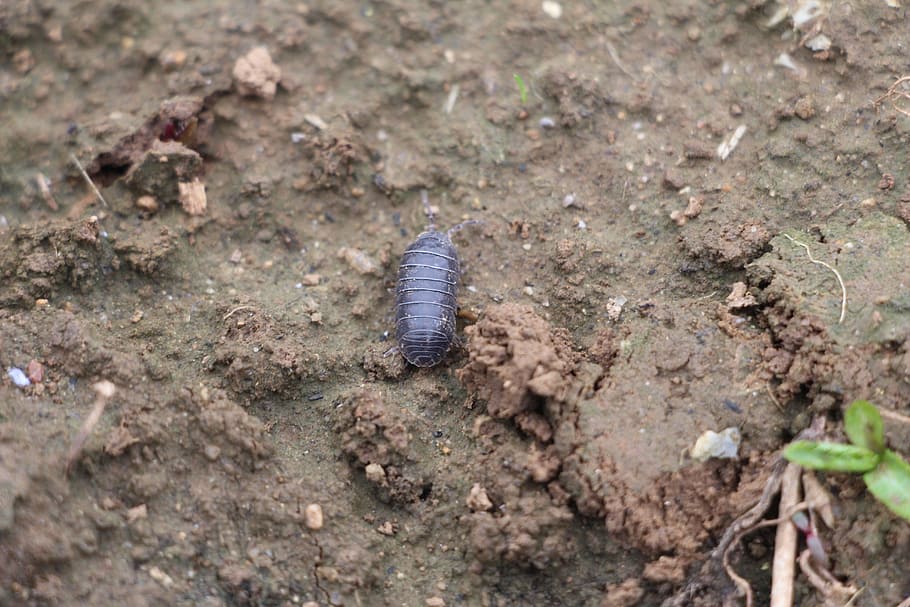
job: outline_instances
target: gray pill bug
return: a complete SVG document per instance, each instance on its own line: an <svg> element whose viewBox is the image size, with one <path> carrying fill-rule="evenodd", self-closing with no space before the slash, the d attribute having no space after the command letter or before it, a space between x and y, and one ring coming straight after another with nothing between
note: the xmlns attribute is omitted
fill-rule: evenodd
<svg viewBox="0 0 910 607"><path fill-rule="evenodd" d="M457 290L460 274L459 257L451 238L453 234L468 225L481 223L475 220L463 222L444 232L437 231L426 193L423 189L421 196L428 218L428 227L406 249L401 259L398 272L395 314L397 348L408 362L418 367L430 367L440 363L455 339Z"/></svg>

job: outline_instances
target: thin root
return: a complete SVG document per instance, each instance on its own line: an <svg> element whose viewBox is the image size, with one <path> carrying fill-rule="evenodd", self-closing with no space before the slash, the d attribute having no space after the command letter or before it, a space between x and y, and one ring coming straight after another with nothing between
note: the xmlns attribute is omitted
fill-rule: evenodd
<svg viewBox="0 0 910 607"><path fill-rule="evenodd" d="M782 234L790 241L804 248L810 261L815 264L821 265L833 272L840 286L842 292L840 317L837 324L842 324L845 318L847 303L847 294L844 282L838 270L829 264L823 261L815 259L812 255L808 245L791 237L787 234Z"/></svg>
<svg viewBox="0 0 910 607"><path fill-rule="evenodd" d="M241 305L231 310L223 316L223 321L225 321L237 312L248 309L252 309L254 307L250 305Z"/></svg>
<svg viewBox="0 0 910 607"><path fill-rule="evenodd" d="M771 389L770 385L766 384L765 388L767 393L778 410L782 413L784 412L784 407L776 397Z"/></svg>
<svg viewBox="0 0 910 607"><path fill-rule="evenodd" d="M896 111L906 116L910 117L910 111L902 108L898 105L896 100L903 98L904 99L910 100L910 92L904 91L898 91L897 88L904 83L910 81L910 76L904 76L897 79L882 96L876 99L873 103L873 107L877 109L886 100L890 101L892 108Z"/></svg>
<svg viewBox="0 0 910 607"><path fill-rule="evenodd" d="M881 416L898 422L903 423L910 424L910 417L904 415L881 407L877 407ZM910 603L908 603L907 607L910 607Z"/></svg>
<svg viewBox="0 0 910 607"><path fill-rule="evenodd" d="M79 170L85 180L94 192L97 197L105 207L109 206L99 190L85 170L75 154L71 153L70 158L71 160Z"/></svg>

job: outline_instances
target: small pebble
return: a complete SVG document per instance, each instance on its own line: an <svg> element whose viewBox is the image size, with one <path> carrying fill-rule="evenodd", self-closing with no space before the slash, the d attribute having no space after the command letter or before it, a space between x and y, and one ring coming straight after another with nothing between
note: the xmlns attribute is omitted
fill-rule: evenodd
<svg viewBox="0 0 910 607"><path fill-rule="evenodd" d="M559 19L562 14L562 7L560 3L552 0L544 0L542 3L542 10L549 16L554 19Z"/></svg>
<svg viewBox="0 0 910 607"><path fill-rule="evenodd" d="M204 451L205 457L211 461L215 461L220 457L221 449L216 445L210 444L205 447Z"/></svg>
<svg viewBox="0 0 910 607"><path fill-rule="evenodd" d="M553 118L545 116L539 120L539 126L544 129L550 129L555 128L556 124Z"/></svg>
<svg viewBox="0 0 910 607"><path fill-rule="evenodd" d="M319 504L309 504L306 508L304 514L305 523L307 527L312 530L318 530L322 528L324 523L324 517L322 509Z"/></svg>
<svg viewBox="0 0 910 607"><path fill-rule="evenodd" d="M304 286L315 286L319 284L321 278L322 277L318 274L309 273L311 274L306 274L302 277L301 284Z"/></svg>
<svg viewBox="0 0 910 607"><path fill-rule="evenodd" d="M30 385L31 383L27 376L21 369L15 367L11 367L7 369L7 373L10 378L16 386L20 388L24 388Z"/></svg>
<svg viewBox="0 0 910 607"><path fill-rule="evenodd" d="M33 383L41 383L43 379L44 367L39 361L33 359L28 363L26 371L28 379Z"/></svg>
<svg viewBox="0 0 910 607"><path fill-rule="evenodd" d="M381 275L381 269L379 265L370 255L359 249L343 247L338 252L338 256L346 261L349 266L361 274L366 274Z"/></svg>
<svg viewBox="0 0 910 607"><path fill-rule="evenodd" d="M380 464L374 463L370 463L365 468L365 474L367 479L371 482L379 484L385 480L386 476L384 469Z"/></svg>
<svg viewBox="0 0 910 607"><path fill-rule="evenodd" d="M173 579L159 568L156 566L154 566L149 569L149 575L156 581L166 588L172 587L174 583Z"/></svg>
<svg viewBox="0 0 910 607"><path fill-rule="evenodd" d="M428 607L445 607L445 602L443 598L436 596L426 598L425 602Z"/></svg>

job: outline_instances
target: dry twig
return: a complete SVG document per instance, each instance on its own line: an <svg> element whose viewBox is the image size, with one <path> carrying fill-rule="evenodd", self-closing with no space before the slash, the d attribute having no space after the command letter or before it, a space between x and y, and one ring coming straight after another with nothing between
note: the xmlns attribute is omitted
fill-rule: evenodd
<svg viewBox="0 0 910 607"><path fill-rule="evenodd" d="M821 265L833 272L839 284L842 291L841 310L838 322L839 324L843 322L845 318L847 302L847 294L844 282L838 270L826 262L813 258L813 257L809 248L806 244L793 238L787 234L782 234L788 239L794 243L804 248L810 261L815 264Z"/></svg>
<svg viewBox="0 0 910 607"><path fill-rule="evenodd" d="M797 529L789 517L780 521L777 527L772 565L772 583L770 599L770 607L791 607L793 603L793 585L795 573L798 533ZM787 464L782 480L781 487L780 512L786 512L799 502L801 470L800 466L791 462Z"/></svg>
<svg viewBox="0 0 910 607"><path fill-rule="evenodd" d="M116 392L116 388L112 382L104 380L93 384L92 388L96 391L97 395L93 408L83 423L72 444L68 455L64 474L68 476L73 466L80 455L85 442L100 419L107 404Z"/></svg>

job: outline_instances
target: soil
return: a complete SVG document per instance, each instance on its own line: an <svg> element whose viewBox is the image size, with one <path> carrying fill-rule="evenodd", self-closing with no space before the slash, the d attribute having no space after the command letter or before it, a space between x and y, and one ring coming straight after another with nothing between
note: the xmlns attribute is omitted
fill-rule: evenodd
<svg viewBox="0 0 910 607"><path fill-rule="evenodd" d="M709 559L726 528L757 502L781 448L818 416L827 417L830 438L840 441L842 408L861 397L904 417L910 413L910 164L910 93L894 81L906 74L907 14L896 2L824 3L827 12L797 28L776 2L357 2L173 3L13 0L0 4L0 539L0 605L578 605L743 604L732 581ZM418 370L390 353L397 258L427 225L421 192L426 191L440 229L476 218L455 236L463 268L458 337L442 365ZM836 523L819 530L838 580L865 588L854 606L894 605L910 595L910 527L870 496L854 476L820 475L835 504ZM757 531L735 553L734 566L766 604L774 531ZM696 461L687 455L700 434L736 427L742 438L736 458ZM70 448L98 398L93 385L104 379L117 389L69 466ZM907 458L910 426L887 418L888 443ZM824 596L798 575L797 605L824 605Z"/></svg>

